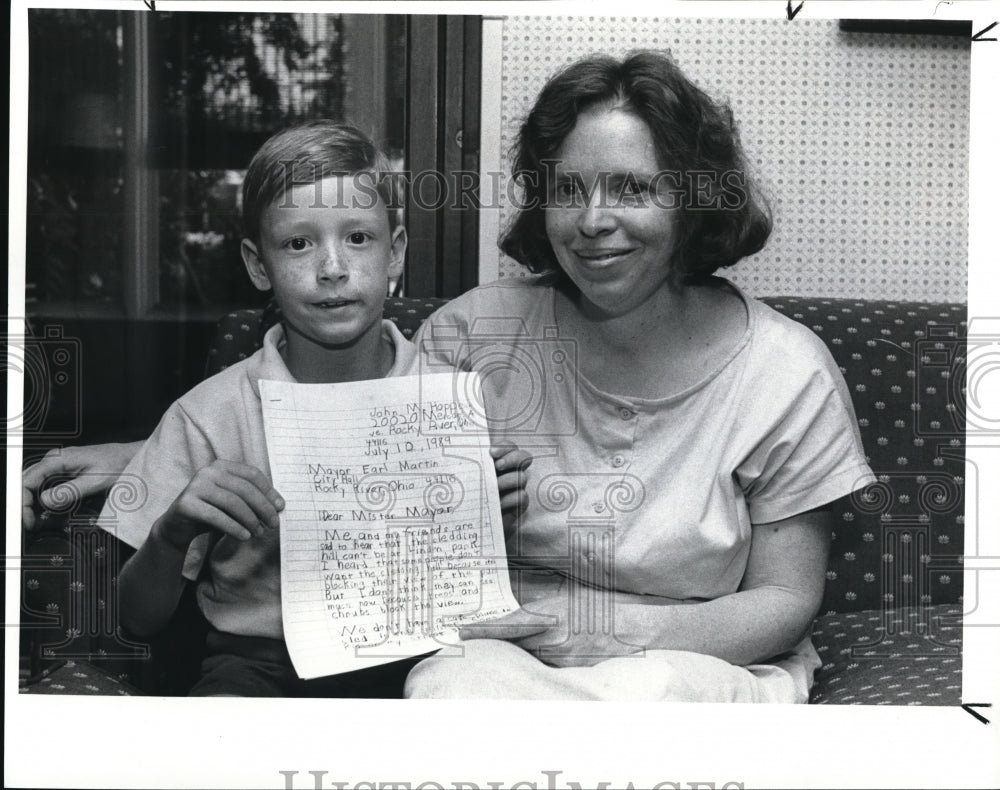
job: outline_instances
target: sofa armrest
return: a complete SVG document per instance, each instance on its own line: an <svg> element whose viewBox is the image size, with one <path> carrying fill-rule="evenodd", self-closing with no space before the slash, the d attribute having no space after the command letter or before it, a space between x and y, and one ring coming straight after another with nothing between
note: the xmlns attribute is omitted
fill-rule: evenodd
<svg viewBox="0 0 1000 790"><path fill-rule="evenodd" d="M151 640L136 640L123 633L118 626L117 574L133 551L99 523L105 497L96 495L76 504L69 512L45 512L34 530L24 533L22 553L22 604L20 638L20 687L24 693L64 693L184 695L197 677L207 626L195 602L193 586L189 584L167 629Z"/></svg>

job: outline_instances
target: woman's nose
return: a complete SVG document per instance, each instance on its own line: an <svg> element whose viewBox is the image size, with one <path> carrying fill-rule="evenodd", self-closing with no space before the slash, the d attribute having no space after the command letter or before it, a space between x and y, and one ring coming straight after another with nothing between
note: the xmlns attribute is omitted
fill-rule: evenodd
<svg viewBox="0 0 1000 790"><path fill-rule="evenodd" d="M613 210L606 203L606 198L602 191L595 191L588 203L581 211L578 220L579 231L585 236L594 237L613 232L616 225L616 218Z"/></svg>

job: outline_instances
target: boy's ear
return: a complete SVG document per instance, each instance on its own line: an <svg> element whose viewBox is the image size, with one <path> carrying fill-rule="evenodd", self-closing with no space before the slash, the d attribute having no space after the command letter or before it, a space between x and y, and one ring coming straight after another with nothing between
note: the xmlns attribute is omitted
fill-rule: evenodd
<svg viewBox="0 0 1000 790"><path fill-rule="evenodd" d="M390 261L388 269L388 275L389 279L398 279L402 274L405 259L405 255L407 244L407 237L405 227L399 224L393 232L392 236L390 254Z"/></svg>
<svg viewBox="0 0 1000 790"><path fill-rule="evenodd" d="M261 291L266 291L271 289L271 284L261 257L256 246L250 239L244 238L241 244L241 255L245 265L248 274L254 286Z"/></svg>

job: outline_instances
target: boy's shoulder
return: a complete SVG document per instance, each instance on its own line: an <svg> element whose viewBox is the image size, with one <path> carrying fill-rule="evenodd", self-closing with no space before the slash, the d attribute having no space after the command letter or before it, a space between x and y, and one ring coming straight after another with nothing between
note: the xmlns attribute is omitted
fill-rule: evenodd
<svg viewBox="0 0 1000 790"><path fill-rule="evenodd" d="M244 398L248 390L252 391L256 387L250 385L254 380L254 372L260 364L258 358L264 350L260 349L249 357L227 367L199 383L178 398L176 404L191 415L207 412L217 412L224 408L229 408L233 402Z"/></svg>
<svg viewBox="0 0 1000 790"><path fill-rule="evenodd" d="M274 343L265 337L264 346L247 357L225 368L194 386L176 401L176 405L193 418L224 418L236 409L242 414L253 400L259 401L259 379L288 380L290 376Z"/></svg>

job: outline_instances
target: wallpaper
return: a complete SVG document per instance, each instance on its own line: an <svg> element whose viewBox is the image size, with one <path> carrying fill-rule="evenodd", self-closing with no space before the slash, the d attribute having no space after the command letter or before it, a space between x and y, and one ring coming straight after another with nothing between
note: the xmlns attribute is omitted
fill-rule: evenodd
<svg viewBox="0 0 1000 790"><path fill-rule="evenodd" d="M776 222L766 249L723 273L752 294L887 298L926 301L966 301L967 276L968 165L970 44L963 36L841 33L835 20L688 19L579 17L507 17L502 24L501 146L506 158L518 126L548 76L575 58L601 50L620 55L637 48L668 49L687 74L710 95L727 100L733 108L751 167L770 200ZM498 276L521 276L522 268L501 256ZM511 220L506 205L500 214L501 228Z"/></svg>

